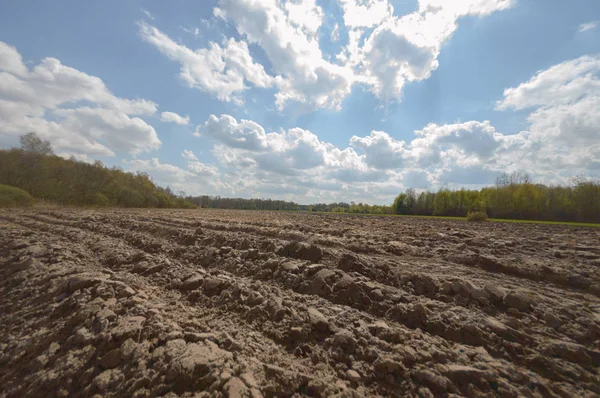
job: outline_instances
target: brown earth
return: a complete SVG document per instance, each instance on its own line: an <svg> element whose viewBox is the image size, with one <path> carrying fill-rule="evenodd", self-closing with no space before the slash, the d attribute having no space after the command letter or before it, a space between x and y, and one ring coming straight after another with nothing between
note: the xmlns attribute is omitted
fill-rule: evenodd
<svg viewBox="0 0 600 398"><path fill-rule="evenodd" d="M474 224L434 219L343 216L277 212L144 210L51 210L0 211L0 397L53 396L93 397L200 396L258 397L263 396L414 396L591 397L600 395L600 229L547 225L495 223Z"/></svg>

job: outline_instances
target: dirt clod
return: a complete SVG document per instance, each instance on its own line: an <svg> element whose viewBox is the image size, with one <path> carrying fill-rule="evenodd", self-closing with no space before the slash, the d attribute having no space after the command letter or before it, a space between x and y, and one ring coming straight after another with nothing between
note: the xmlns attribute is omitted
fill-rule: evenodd
<svg viewBox="0 0 600 398"><path fill-rule="evenodd" d="M216 210L115 210L37 209L0 211L0 397L45 396L102 397L121 396L144 397L282 397L292 396L339 397L392 396L434 397L592 397L600 394L600 230L547 224L467 223L452 220Z"/></svg>

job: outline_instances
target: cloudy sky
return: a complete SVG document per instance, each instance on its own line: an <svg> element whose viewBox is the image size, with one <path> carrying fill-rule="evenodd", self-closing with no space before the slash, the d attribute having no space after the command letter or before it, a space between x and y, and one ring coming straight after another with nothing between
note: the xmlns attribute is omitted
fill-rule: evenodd
<svg viewBox="0 0 600 398"><path fill-rule="evenodd" d="M176 0L107 0L99 2L3 1L0 7L0 147L17 146L19 135L33 130L50 141L58 154L148 172L157 183L191 194L292 199L302 203L339 200L388 204L404 188L477 187L493 183L498 173L525 169L540 183L565 183L571 175L600 175L600 2L596 0Z"/></svg>

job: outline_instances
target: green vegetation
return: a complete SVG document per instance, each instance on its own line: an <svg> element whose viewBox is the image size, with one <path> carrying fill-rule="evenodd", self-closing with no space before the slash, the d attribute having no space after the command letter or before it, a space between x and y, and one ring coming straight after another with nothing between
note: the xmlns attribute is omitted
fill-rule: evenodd
<svg viewBox="0 0 600 398"><path fill-rule="evenodd" d="M488 220L488 214L483 211L469 211L466 216L467 220L467 221L474 222L483 222Z"/></svg>
<svg viewBox="0 0 600 398"><path fill-rule="evenodd" d="M339 203L323 204L325 203L318 204L314 204L307 206L300 206L300 210L316 212L340 213L359 214L373 214L378 215L387 214L393 214L394 212L391 206L372 205L360 203L357 204L353 202L350 203L340 202Z"/></svg>
<svg viewBox="0 0 600 398"><path fill-rule="evenodd" d="M549 186L533 183L527 174L521 173L505 174L498 178L495 186L476 190L453 190L443 189L436 193L426 191L418 193L412 188L398 195L391 206L372 205L360 203L339 203L303 205L288 201L265 199L222 198L218 196L176 196L169 188L165 189L155 185L146 173L129 173L115 167L109 169L100 162L89 163L55 156L49 142L41 140L34 132L21 137L21 149L0 150L0 189L0 207L31 205L33 198L64 205L107 207L192 208L198 207L207 208L294 211L355 214L424 216L431 217L458 217L472 221L485 221L489 216L492 221L526 221L568 223L579 223L573 225L593 225L600 222L600 180L578 177L568 186Z"/></svg>
<svg viewBox="0 0 600 398"><path fill-rule="evenodd" d="M6 185L0 185L0 208L11 207L28 207L32 205L33 201L33 197L26 191L22 189Z"/></svg>
<svg viewBox="0 0 600 398"><path fill-rule="evenodd" d="M323 203L307 205L301 205L294 202L278 200L262 199L223 198L219 196L205 196L187 196L185 199L200 207L205 208L234 209L257 210L294 211L303 211L333 213L368 214L394 214L393 210L391 206L372 205L360 203L347 203L343 202L327 204Z"/></svg>
<svg viewBox="0 0 600 398"><path fill-rule="evenodd" d="M209 196L205 195L196 197L190 196L186 197L186 200L202 208L234 209L255 210L300 210L301 206L296 203L287 201L266 199L253 199L231 198L223 198L219 196Z"/></svg>
<svg viewBox="0 0 600 398"><path fill-rule="evenodd" d="M532 183L528 175L520 172L501 176L494 187L489 187L478 190L441 190L437 193L423 192L418 195L412 189L398 195L392 206L396 214L415 215L466 217L469 211L485 211L491 218L500 219L600 223L600 181L591 178L577 177L570 186L549 186Z"/></svg>
<svg viewBox="0 0 600 398"><path fill-rule="evenodd" d="M125 172L116 167L109 169L98 161L91 164L73 159L65 159L54 155L49 143L40 139L36 134L30 133L21 137L21 149L0 150L0 183L25 190L35 198L59 204L82 206L99 206L178 208L195 208L195 205L183 198L175 196L169 188L164 189L155 185L147 174Z"/></svg>

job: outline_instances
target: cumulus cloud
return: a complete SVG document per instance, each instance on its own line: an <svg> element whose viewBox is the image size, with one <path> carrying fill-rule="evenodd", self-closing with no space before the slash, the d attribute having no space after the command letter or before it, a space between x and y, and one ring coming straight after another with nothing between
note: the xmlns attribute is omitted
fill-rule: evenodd
<svg viewBox="0 0 600 398"><path fill-rule="evenodd" d="M187 166L188 166L188 170L199 176L217 176L219 173L218 168L213 165L208 165L200 161L193 151L189 150L184 150L180 156L188 161Z"/></svg>
<svg viewBox="0 0 600 398"><path fill-rule="evenodd" d="M411 41L402 31L403 24L398 22L389 22L378 27L366 41L363 50L362 64L365 68L368 78L367 82L371 85L374 93L386 100L400 97L403 88L407 82L426 79L438 66L437 56L440 49L436 46L421 45Z"/></svg>
<svg viewBox="0 0 600 398"><path fill-rule="evenodd" d="M464 123L450 124L440 126L436 124L430 124L423 129L415 132L417 138L411 142L411 149L417 149L416 153L427 153L422 149L431 148L435 148L439 151L453 151L465 156L473 156L480 160L487 160L495 151L499 145L499 140L502 134L496 132L495 128L487 121L481 122L472 121Z"/></svg>
<svg viewBox="0 0 600 398"><path fill-rule="evenodd" d="M343 11L344 24L348 27L353 28L363 27L368 28L376 26L384 20L392 16L393 12L393 6L386 0L340 0Z"/></svg>
<svg viewBox="0 0 600 398"><path fill-rule="evenodd" d="M195 51L174 41L168 36L153 26L140 22L140 36L147 42L156 47L159 51L172 60L180 63L180 77L188 85L206 92L215 96L221 101L242 102L240 94L248 88L246 82L250 83L257 87L270 87L273 83L273 78L266 73L263 66L253 60L246 42L231 38L221 45L211 42L208 48L202 48Z"/></svg>
<svg viewBox="0 0 600 398"><path fill-rule="evenodd" d="M440 125L432 123L415 132L411 140L400 140L383 131L373 131L367 136L353 136L346 147L339 147L321 140L310 131L297 128L279 132L268 132L259 124L250 120L237 120L229 115L211 116L199 130L201 135L210 137L216 144L213 153L232 177L248 183L234 185L239 194L265 190L309 198L320 195L322 201L332 192L338 193L334 200L366 197L384 203L401 190L411 187L419 189L436 189L442 186L475 188L492 183L500 173L526 169L538 182L549 183L563 182L568 176L597 171L600 166L600 62L598 58L586 56L547 68L516 87L505 90L503 99L498 102L498 109L530 109L526 130L509 134L499 131L488 121L472 121Z"/></svg>
<svg viewBox="0 0 600 398"><path fill-rule="evenodd" d="M595 95L600 95L600 57L586 55L576 59L566 61L539 72L529 80L515 87L504 90L504 98L497 103L497 108L502 111L511 108L518 110L540 106L544 107L561 105L575 102L584 96Z"/></svg>
<svg viewBox="0 0 600 398"><path fill-rule="evenodd" d="M282 5L275 1L259 2L248 0L222 0L214 11L215 16L232 24L248 42L261 46L269 60L276 77L276 84L279 90L275 97L277 106L281 109L289 102L297 102L311 107L340 109L342 101L350 92L354 79L352 69L325 61L319 45L319 41L315 33L322 24L323 14L313 0L287 2ZM289 10L296 7L313 10L304 16L294 16ZM300 23L296 18L302 18L304 22Z"/></svg>
<svg viewBox="0 0 600 398"><path fill-rule="evenodd" d="M129 170L134 171L140 171L145 172L151 175L154 181L164 186L183 183L195 175L191 172L170 164L161 163L158 158L152 158L150 159L136 159L124 162Z"/></svg>
<svg viewBox="0 0 600 398"><path fill-rule="evenodd" d="M172 164L161 162L160 158L140 159L136 159L123 161L126 169L134 172L139 171L148 173L154 182L163 187L169 186L175 192L183 192L194 195L212 195L222 193L231 194L232 190L229 184L223 181L217 168L213 165L204 164L196 159L190 159L189 154L193 155L193 152L186 150L181 156L188 160L186 168L182 168Z"/></svg>
<svg viewBox="0 0 600 398"><path fill-rule="evenodd" d="M184 158L191 161L197 161L198 159L196 155L190 150L183 150L182 154L180 155Z"/></svg>
<svg viewBox="0 0 600 398"><path fill-rule="evenodd" d="M398 141L385 132L381 131L372 131L370 136L364 137L353 136L350 140L350 144L354 147L363 150L365 154L365 162L369 165L377 169L394 169L403 167L405 160L408 156L408 150L404 141Z"/></svg>
<svg viewBox="0 0 600 398"><path fill-rule="evenodd" d="M280 132L268 132L259 124L250 120L244 120L238 121L230 115L222 115L218 117L211 115L204 125L200 129L200 135L205 135L209 137L217 144L213 151L215 155L223 165L231 168L255 174L298 176L303 178L328 179L334 178L337 172L343 171L347 174L360 173L371 170L356 153L353 148L340 149L329 143L323 142L313 133L305 129L295 128ZM348 180L353 178L347 175L343 179Z"/></svg>
<svg viewBox="0 0 600 398"><path fill-rule="evenodd" d="M252 85L258 87L276 87L275 102L280 111L292 103L305 110L324 108L339 110L355 84L363 84L385 102L400 99L404 87L408 83L429 78L438 66L438 56L444 43L458 27L458 20L466 15L483 16L512 7L514 0L463 0L457 1L419 0L417 10L401 17L394 15L394 8L389 0L339 0L349 41L333 61L321 51L319 33L323 26L324 12L315 0L256 1L252 0L221 0L213 10L215 20L224 22L235 28L241 40L231 39L222 45L213 43L207 48L194 51L174 41L154 27L144 23L140 24L141 36L168 57L181 64L181 77L189 85L210 93L223 101L241 102L240 94ZM268 60L269 75L262 65L254 61L248 50L248 44L260 47ZM339 41L339 26L337 23L329 34L332 41Z"/></svg>
<svg viewBox="0 0 600 398"><path fill-rule="evenodd" d="M529 80L517 86L504 90L504 98L496 104L499 110L514 109L531 109L528 119L529 125L528 129L513 137L508 148L512 156L519 158L535 158L539 168L544 166L548 168L562 168L574 174L587 170L590 164L594 164L600 160L600 84L600 56L583 56L582 57L557 64L539 72ZM528 153L532 147L538 150Z"/></svg>
<svg viewBox="0 0 600 398"><path fill-rule="evenodd" d="M323 12L320 6L317 5L315 0L293 0L285 3L284 7L287 12L288 17L291 23L310 34L316 34L322 23L323 16Z"/></svg>
<svg viewBox="0 0 600 398"><path fill-rule="evenodd" d="M467 15L484 16L496 11L507 9L514 3L510 0L471 0L461 1L419 0L418 10L400 17L392 15L393 9L386 1L366 1L361 6L357 0L343 0L345 15L356 15L356 23L346 23L353 31L356 38L350 42L342 59L347 59L358 66L363 77L358 80L369 85L374 93L385 101L401 98L403 87L409 82L427 79L439 66L438 57L443 43L449 39L458 26L459 18ZM360 26L376 26L370 35L364 34ZM371 15L373 22L362 25L358 21L368 21ZM357 44L362 36L365 38L362 48ZM364 14L361 20L360 13Z"/></svg>
<svg viewBox="0 0 600 398"><path fill-rule="evenodd" d="M158 107L154 102L142 99L127 99L118 97L111 93L101 79L64 65L56 58L45 58L30 69L24 63L16 48L0 41L0 130L4 136L16 136L28 131L35 131L43 138L51 141L58 153L65 153L113 156L118 152L137 154L159 148L161 143L154 128L135 115L153 115Z"/></svg>
<svg viewBox="0 0 600 398"><path fill-rule="evenodd" d="M440 126L431 124L416 133L416 138L410 142L400 141L382 131L373 131L366 137L353 136L345 149L323 141L306 129L294 128L279 132L268 132L259 124L250 120L238 120L229 115L211 116L198 130L198 135L208 137L215 143L213 153L230 178L239 178L251 183L242 187L238 186L238 193L280 184L282 193L292 190L308 190L314 195L328 191L338 192L338 198L350 199L359 197L388 198L391 191L395 193L408 187L429 188L437 186L441 177L450 179L453 168L468 170L455 175L463 179L469 171L483 175L498 174L497 169L486 165L504 142L500 142L503 135L496 132L489 122L472 122ZM192 154L185 152L183 156L192 160Z"/></svg>
<svg viewBox="0 0 600 398"><path fill-rule="evenodd" d="M223 143L231 147L255 151L267 150L269 146L266 131L259 124L249 120L242 120L239 122L230 115L222 115L218 117L211 115L204 125L204 129L197 129L196 135L200 135L204 132L208 136L219 142ZM271 135L271 137L278 137L278 135Z"/></svg>
<svg viewBox="0 0 600 398"><path fill-rule="evenodd" d="M161 121L166 122L174 123L180 125L188 125L190 122L190 118L187 114L186 116L182 116L174 112L162 112L161 115Z"/></svg>

